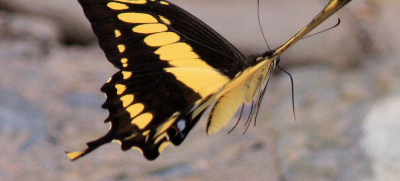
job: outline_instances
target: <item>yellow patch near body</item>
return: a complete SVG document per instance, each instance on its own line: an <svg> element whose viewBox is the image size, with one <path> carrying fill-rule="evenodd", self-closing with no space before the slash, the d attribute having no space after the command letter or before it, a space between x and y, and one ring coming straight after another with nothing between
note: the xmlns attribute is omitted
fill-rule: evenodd
<svg viewBox="0 0 400 181"><path fill-rule="evenodd" d="M128 79L132 76L132 72L124 71L120 72L123 74L123 79Z"/></svg>
<svg viewBox="0 0 400 181"><path fill-rule="evenodd" d="M134 104L130 106L125 110L128 112L129 112L131 118L135 117L136 116L141 113L144 109L144 105L140 103L135 103L137 104Z"/></svg>
<svg viewBox="0 0 400 181"><path fill-rule="evenodd" d="M216 71L210 69L198 68L190 68L192 67L184 68L176 68L172 67L174 68L166 68L164 69L165 71L173 74L176 78L194 91L200 94L203 98L208 96L219 91L226 83L230 81L230 79Z"/></svg>
<svg viewBox="0 0 400 181"><path fill-rule="evenodd" d="M214 69L204 61L200 59L185 59L183 60L177 60L169 61L168 63L173 66L178 67L196 67L201 68Z"/></svg>
<svg viewBox="0 0 400 181"><path fill-rule="evenodd" d="M168 30L168 27L166 25L158 23L154 24L145 24L139 25L133 28L133 32L145 34L149 34L161 32L164 32Z"/></svg>
<svg viewBox="0 0 400 181"><path fill-rule="evenodd" d="M255 72L260 71L260 69L269 69L274 59L268 59L258 64L253 67L249 68L244 71L240 73L238 73L237 77L236 77L228 82L228 83L224 84L222 89L221 89L216 93L211 96L207 101L203 103L197 108L193 111L192 118L194 118L211 105L214 101L218 99L226 93L231 90L241 87L249 81L249 80ZM202 98L199 102L200 102L204 101L203 100Z"/></svg>
<svg viewBox="0 0 400 181"><path fill-rule="evenodd" d="M120 45L117 46L120 53L121 53L125 52L126 48L125 45L120 44Z"/></svg>
<svg viewBox="0 0 400 181"><path fill-rule="evenodd" d="M129 95L125 95L120 98L121 102L122 100L123 106L123 107L127 107L128 106L132 103L133 103L134 99L134 95L132 94L127 94Z"/></svg>
<svg viewBox="0 0 400 181"><path fill-rule="evenodd" d="M149 14L143 13L122 13L117 16L120 20L125 22L128 23L140 24L147 23L158 23L158 21L156 18Z"/></svg>
<svg viewBox="0 0 400 181"><path fill-rule="evenodd" d="M180 40L180 36L177 34L173 32L160 32L162 33L158 33L147 36L144 40L144 41L148 46L157 47L158 47L174 43L179 41Z"/></svg>
<svg viewBox="0 0 400 181"><path fill-rule="evenodd" d="M159 16L160 19L166 24L171 25L171 21L163 16Z"/></svg>
<svg viewBox="0 0 400 181"><path fill-rule="evenodd" d="M116 84L115 87L117 90L117 94L120 95L124 93L126 91L127 87L124 85L120 84Z"/></svg>
<svg viewBox="0 0 400 181"><path fill-rule="evenodd" d="M114 2L109 2L107 5L108 7L114 10L123 10L130 9L128 8L130 7L125 4Z"/></svg>
<svg viewBox="0 0 400 181"><path fill-rule="evenodd" d="M159 146L158 151L160 153L162 153L167 146L171 144L169 143L171 142L168 141L164 142Z"/></svg>
<svg viewBox="0 0 400 181"><path fill-rule="evenodd" d="M141 129L145 128L151 121L153 119L153 115L150 113L144 113L140 115L135 118L131 121L131 124L136 125Z"/></svg>
<svg viewBox="0 0 400 181"><path fill-rule="evenodd" d="M117 38L121 36L121 32L120 31L116 29L114 32L115 34L116 39Z"/></svg>
<svg viewBox="0 0 400 181"><path fill-rule="evenodd" d="M226 127L230 121L234 116L240 106L244 103L243 95L244 91L240 88L236 88L224 94L217 102L214 106L210 115L209 121L209 125L207 129L207 134L211 135L212 134L219 132L221 129Z"/></svg>
<svg viewBox="0 0 400 181"><path fill-rule="evenodd" d="M148 2L145 0L113 0L115 1L127 3L134 4L145 4Z"/></svg>

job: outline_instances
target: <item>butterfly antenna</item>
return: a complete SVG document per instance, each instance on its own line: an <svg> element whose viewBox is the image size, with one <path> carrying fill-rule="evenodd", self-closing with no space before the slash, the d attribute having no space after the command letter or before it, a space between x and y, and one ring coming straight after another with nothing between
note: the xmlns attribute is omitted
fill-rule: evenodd
<svg viewBox="0 0 400 181"><path fill-rule="evenodd" d="M230 134L236 127L240 121L243 113L244 108L244 104L242 104L241 111L238 119L236 123L230 131L229 130L227 134Z"/></svg>
<svg viewBox="0 0 400 181"><path fill-rule="evenodd" d="M257 12L258 24L262 34L264 40L268 48L268 52L269 51L271 50L269 45L266 39L261 23L260 16L260 0L257 0Z"/></svg>
<svg viewBox="0 0 400 181"><path fill-rule="evenodd" d="M340 25L341 21L339 17L338 20L337 24L329 28L319 32L306 36L301 39L303 39L308 38L315 35L325 32L334 28Z"/></svg>
<svg viewBox="0 0 400 181"><path fill-rule="evenodd" d="M291 88L292 94L292 108L294 117L295 121L296 119L297 121L295 111L294 96L294 88L293 79L290 73L281 68L280 66L276 65L280 70L284 72L288 75L289 75L289 76L291 80L291 84L292 90Z"/></svg>

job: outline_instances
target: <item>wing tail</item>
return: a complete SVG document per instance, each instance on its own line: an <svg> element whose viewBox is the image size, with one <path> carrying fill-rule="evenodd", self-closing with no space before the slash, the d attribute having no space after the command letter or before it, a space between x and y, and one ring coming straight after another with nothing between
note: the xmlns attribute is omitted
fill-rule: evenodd
<svg viewBox="0 0 400 181"><path fill-rule="evenodd" d="M78 158L82 157L91 152L99 147L103 145L111 142L112 140L112 136L111 136L108 134L94 141L86 143L88 147L85 150L70 152L67 151L65 152L71 161L77 160Z"/></svg>

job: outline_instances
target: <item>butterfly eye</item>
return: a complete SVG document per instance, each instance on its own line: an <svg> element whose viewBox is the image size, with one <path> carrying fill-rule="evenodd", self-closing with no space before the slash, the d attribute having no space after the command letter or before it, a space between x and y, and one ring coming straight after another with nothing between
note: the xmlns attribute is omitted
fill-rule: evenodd
<svg viewBox="0 0 400 181"><path fill-rule="evenodd" d="M275 60L276 62L276 64L277 66L280 62L280 56L278 56Z"/></svg>

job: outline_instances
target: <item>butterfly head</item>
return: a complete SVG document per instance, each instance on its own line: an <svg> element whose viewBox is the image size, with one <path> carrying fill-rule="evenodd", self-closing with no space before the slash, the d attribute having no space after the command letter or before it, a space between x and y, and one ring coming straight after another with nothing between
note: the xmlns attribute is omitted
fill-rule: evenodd
<svg viewBox="0 0 400 181"><path fill-rule="evenodd" d="M274 63L274 66L279 64L280 62L280 56L276 56L275 53L277 51L273 50L268 50L270 51L267 51L260 56L256 58L256 63L258 63L264 61L273 59L272 62L273 65ZM275 57L277 58L272 58Z"/></svg>

